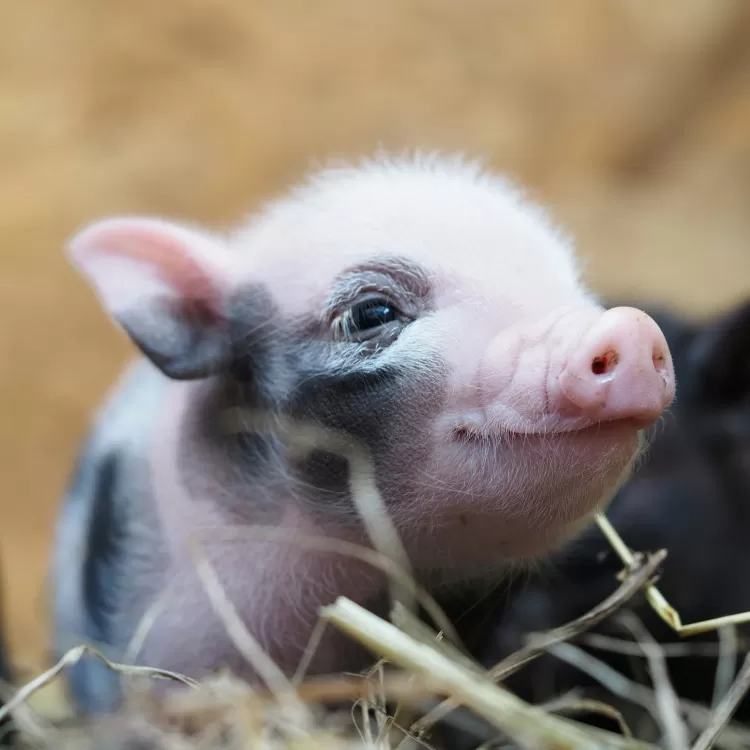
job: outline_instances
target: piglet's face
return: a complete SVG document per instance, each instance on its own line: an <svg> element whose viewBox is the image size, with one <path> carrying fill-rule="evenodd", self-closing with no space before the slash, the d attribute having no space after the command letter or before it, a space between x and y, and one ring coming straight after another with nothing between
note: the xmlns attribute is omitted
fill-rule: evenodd
<svg viewBox="0 0 750 750"><path fill-rule="evenodd" d="M336 428L366 443L374 460L378 485L402 534L419 560L429 565L464 565L542 553L573 531L612 494L639 450L641 429L658 419L674 397L675 382L669 350L658 327L646 314L627 307L604 311L582 287L571 247L538 208L526 202L504 182L464 164L436 159L374 163L325 171L266 208L235 232L218 237L167 222L140 218L109 219L90 226L72 240L69 256L93 285L107 310L138 346L168 377L193 384L199 427L184 436L184 474L196 468L196 454L212 455L202 474L229 460L235 470L214 471L224 493L242 502L243 484L277 486L264 442L228 443L213 426L217 410L243 404ZM346 523L354 511L346 495L346 466L334 456L314 451L280 473L296 487L284 493L321 522Z"/></svg>

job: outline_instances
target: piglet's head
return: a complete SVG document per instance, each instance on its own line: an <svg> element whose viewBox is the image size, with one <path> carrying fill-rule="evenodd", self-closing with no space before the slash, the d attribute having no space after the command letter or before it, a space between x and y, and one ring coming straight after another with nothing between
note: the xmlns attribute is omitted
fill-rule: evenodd
<svg viewBox="0 0 750 750"><path fill-rule="evenodd" d="M216 496L241 504L272 496L282 476L287 485L283 496L322 523L354 524L344 461L316 450L293 466L279 467L265 438L230 444L214 427L217 410L243 404L332 427L367 443L374 461L378 486L417 563L456 567L544 553L578 528L616 491L642 445L642 430L659 419L674 397L675 381L669 349L658 326L645 313L626 307L605 311L582 286L571 245L538 210L504 181L456 160L404 159L323 171L264 209L236 231L216 236L169 222L135 217L104 220L85 229L70 242L69 257L95 288L102 303L142 352L169 378L192 390L193 412L179 440L189 446L176 453L187 482L197 472L222 486Z"/></svg>

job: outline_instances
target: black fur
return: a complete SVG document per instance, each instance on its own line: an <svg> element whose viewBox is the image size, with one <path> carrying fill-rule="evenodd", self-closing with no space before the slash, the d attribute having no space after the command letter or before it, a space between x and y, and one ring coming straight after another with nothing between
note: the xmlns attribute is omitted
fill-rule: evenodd
<svg viewBox="0 0 750 750"><path fill-rule="evenodd" d="M151 392L153 400L158 403L158 390L153 396L153 371L135 373L125 391L125 397L113 414L114 428L107 422L96 424L80 449L63 501L56 542L56 558L51 572L56 588L54 658L58 658L70 648L83 644L94 646L110 659L117 661L147 603L151 592L144 582L151 580L154 587L160 584L158 572L162 568L161 530L148 498L148 488L143 485L143 467L130 442L133 437L121 428L123 410L142 410L141 421L149 417L149 407L129 400L128 396ZM94 656L87 656L65 671L72 700L92 713L112 709L119 699L118 676Z"/></svg>

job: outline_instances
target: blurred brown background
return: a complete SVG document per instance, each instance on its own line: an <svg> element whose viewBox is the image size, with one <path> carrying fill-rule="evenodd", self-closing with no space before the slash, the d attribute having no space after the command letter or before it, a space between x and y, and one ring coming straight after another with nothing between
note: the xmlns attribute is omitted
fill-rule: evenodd
<svg viewBox="0 0 750 750"><path fill-rule="evenodd" d="M376 146L462 149L525 182L578 237L594 285L600 292L668 302L694 315L709 314L750 292L750 5L742 0L683 0L679 2L552 0L378 0L202 0L97 0L8 2L0 2L0 278L5 313L1 320L3 508L0 549L9 634L19 666L36 669L44 657L44 579L53 515L86 419L131 351L63 260L64 240L84 223L109 213L145 212L217 223L234 221L318 160L372 151Z"/></svg>

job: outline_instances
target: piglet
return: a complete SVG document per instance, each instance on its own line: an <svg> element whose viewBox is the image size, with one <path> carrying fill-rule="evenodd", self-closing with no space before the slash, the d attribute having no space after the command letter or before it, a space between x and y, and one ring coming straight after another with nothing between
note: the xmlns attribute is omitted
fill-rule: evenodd
<svg viewBox="0 0 750 750"><path fill-rule="evenodd" d="M62 507L56 538L54 568L55 644L59 652L81 641L96 643L111 659L122 657L146 608L168 590L168 597L138 650L137 662L197 677L224 666L251 681L260 677L235 649L197 576L188 542L197 532L259 524L368 546L368 534L350 494L349 462L331 450L290 451L282 426L284 419L324 428L367 448L380 494L417 578L438 587L541 557L580 530L626 478L644 443L644 429L660 418L676 392L672 361L664 336L649 315L630 307L605 311L581 281L572 243L539 208L501 178L460 159L420 156L376 159L320 170L232 230L218 233L150 217L108 218L86 227L69 242L67 257L92 286L101 305L142 354L101 408L83 447ZM274 539L212 542L204 535L204 551L248 629L285 674L295 671L322 606L343 595L365 605L381 597L387 582L378 570L360 561ZM116 678L97 662L85 661L69 673L73 698L84 711L107 710L119 699ZM361 669L373 660L330 631L310 664L310 673ZM263 430L250 418L245 431L227 429L227 415L244 411L268 415Z"/></svg>
<svg viewBox="0 0 750 750"><path fill-rule="evenodd" d="M747 545L750 534L750 301L745 301L708 320L695 323L663 308L650 312L667 338L681 390L663 422L656 426L635 472L614 498L606 514L631 549L646 552L666 548L668 552L657 586L687 624L750 610L750 552ZM594 524L557 550L534 575L520 577L499 605L489 637L477 652L488 667L521 646L527 633L546 631L584 614L616 589L622 564ZM547 701L574 688L583 688L609 703L613 695L595 688L596 683L578 670L550 656L543 656L509 679L506 684L532 703ZM700 654L669 659L670 677L679 696L711 705L718 659ZM628 605L659 642L681 641L683 647L716 642L716 632L683 639L658 618L640 593ZM642 660L597 649L590 652L630 678L651 684ZM594 631L633 641L633 634L611 616ZM744 720L750 719L750 702L745 700L735 715ZM750 635L750 625L738 627L740 640Z"/></svg>

